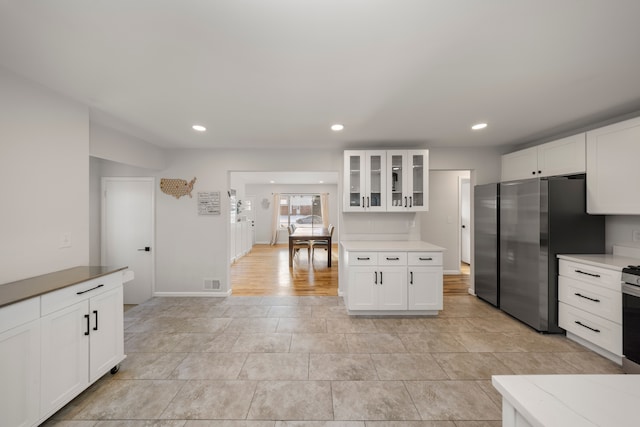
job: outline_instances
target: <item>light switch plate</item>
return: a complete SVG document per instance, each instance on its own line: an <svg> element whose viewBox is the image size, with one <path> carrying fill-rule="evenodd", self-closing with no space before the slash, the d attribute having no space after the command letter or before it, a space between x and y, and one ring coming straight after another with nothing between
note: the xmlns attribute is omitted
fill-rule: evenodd
<svg viewBox="0 0 640 427"><path fill-rule="evenodd" d="M68 232L62 232L64 233L60 233L59 246L59 248L68 248L72 246L71 239L71 234Z"/></svg>

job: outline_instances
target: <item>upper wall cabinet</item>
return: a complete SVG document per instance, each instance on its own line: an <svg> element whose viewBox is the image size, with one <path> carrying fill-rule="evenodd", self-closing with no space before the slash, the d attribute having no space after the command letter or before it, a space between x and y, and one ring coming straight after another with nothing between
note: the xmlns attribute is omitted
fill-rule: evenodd
<svg viewBox="0 0 640 427"><path fill-rule="evenodd" d="M346 150L344 154L344 189L343 212L401 212L424 211L428 210L428 150L404 150L376 151Z"/></svg>
<svg viewBox="0 0 640 427"><path fill-rule="evenodd" d="M367 151L353 150L355 151L344 151L344 192L343 211L348 212L361 212L365 211L372 212L386 212L386 151Z"/></svg>
<svg viewBox="0 0 640 427"><path fill-rule="evenodd" d="M640 185L640 168L637 163L640 156L640 118L636 118L587 132L587 212L591 214L640 214L640 198L631 194L624 189L629 189L635 192Z"/></svg>
<svg viewBox="0 0 640 427"><path fill-rule="evenodd" d="M508 181L524 179L535 177L542 177L580 173L584 173L586 169L585 138L585 132L572 136L508 154L502 156L502 168L501 181Z"/></svg>
<svg viewBox="0 0 640 427"><path fill-rule="evenodd" d="M389 195L388 199L387 211L394 212L428 211L428 150L394 150L392 151L387 151L387 188Z"/></svg>

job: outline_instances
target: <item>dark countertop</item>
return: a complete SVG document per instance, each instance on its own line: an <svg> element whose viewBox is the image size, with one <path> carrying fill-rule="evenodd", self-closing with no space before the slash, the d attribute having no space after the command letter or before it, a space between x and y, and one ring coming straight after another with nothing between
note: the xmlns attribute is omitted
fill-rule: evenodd
<svg viewBox="0 0 640 427"><path fill-rule="evenodd" d="M80 266L76 267L4 284L0 285L0 307L11 304L83 282L96 278L127 269L129 267L99 266Z"/></svg>

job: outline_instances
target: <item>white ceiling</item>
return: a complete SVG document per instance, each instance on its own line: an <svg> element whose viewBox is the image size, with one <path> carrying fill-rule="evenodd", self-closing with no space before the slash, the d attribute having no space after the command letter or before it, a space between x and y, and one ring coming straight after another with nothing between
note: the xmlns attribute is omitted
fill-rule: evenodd
<svg viewBox="0 0 640 427"><path fill-rule="evenodd" d="M343 149L370 146L483 146L525 143L640 110L640 0L135 0L0 0L0 65L91 106L91 120L113 126L164 147L307 148ZM486 130L472 133L469 127L480 120L490 123ZM195 123L206 125L207 133L196 133L189 128ZM338 122L346 126L341 133L330 132L329 125Z"/></svg>

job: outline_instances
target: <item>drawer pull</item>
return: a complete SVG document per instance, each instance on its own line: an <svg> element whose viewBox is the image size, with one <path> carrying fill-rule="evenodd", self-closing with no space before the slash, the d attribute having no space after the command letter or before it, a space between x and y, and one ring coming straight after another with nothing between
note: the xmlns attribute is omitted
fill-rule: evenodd
<svg viewBox="0 0 640 427"><path fill-rule="evenodd" d="M98 329L98 311L96 310L94 310L93 313L95 316L95 325L93 329L95 331L99 330Z"/></svg>
<svg viewBox="0 0 640 427"><path fill-rule="evenodd" d="M585 296L579 293L574 293L574 295L594 302L598 302L599 304L600 300L598 299L596 299Z"/></svg>
<svg viewBox="0 0 640 427"><path fill-rule="evenodd" d="M381 270L380 275L380 285L384 284L383 283L383 275Z"/></svg>
<svg viewBox="0 0 640 427"><path fill-rule="evenodd" d="M586 325L579 321L575 321L575 323L581 326L597 333L598 333L602 332L598 329L596 329Z"/></svg>
<svg viewBox="0 0 640 427"><path fill-rule="evenodd" d="M89 314L85 314L84 317L86 319L86 323L87 329L84 335L87 336L90 334L90 318Z"/></svg>
<svg viewBox="0 0 640 427"><path fill-rule="evenodd" d="M77 292L77 295L80 295L91 291L99 288L104 286L104 284L101 284L93 288L83 291Z"/></svg>
<svg viewBox="0 0 640 427"><path fill-rule="evenodd" d="M379 283L378 282L378 275L377 271L373 273L375 273L374 285L375 284Z"/></svg>
<svg viewBox="0 0 640 427"><path fill-rule="evenodd" d="M370 257L357 257L357 260L370 260Z"/></svg>
<svg viewBox="0 0 640 427"><path fill-rule="evenodd" d="M595 274L586 272L579 270L575 270L576 273L587 275L589 276L598 278L601 277L599 274Z"/></svg>
<svg viewBox="0 0 640 427"><path fill-rule="evenodd" d="M434 259L431 257L419 257L419 260L424 261L431 261Z"/></svg>
<svg viewBox="0 0 640 427"><path fill-rule="evenodd" d="M410 272L410 285L413 285L413 272Z"/></svg>
<svg viewBox="0 0 640 427"><path fill-rule="evenodd" d="M392 261L390 260L397 261L399 260L399 257L386 257L386 259Z"/></svg>

